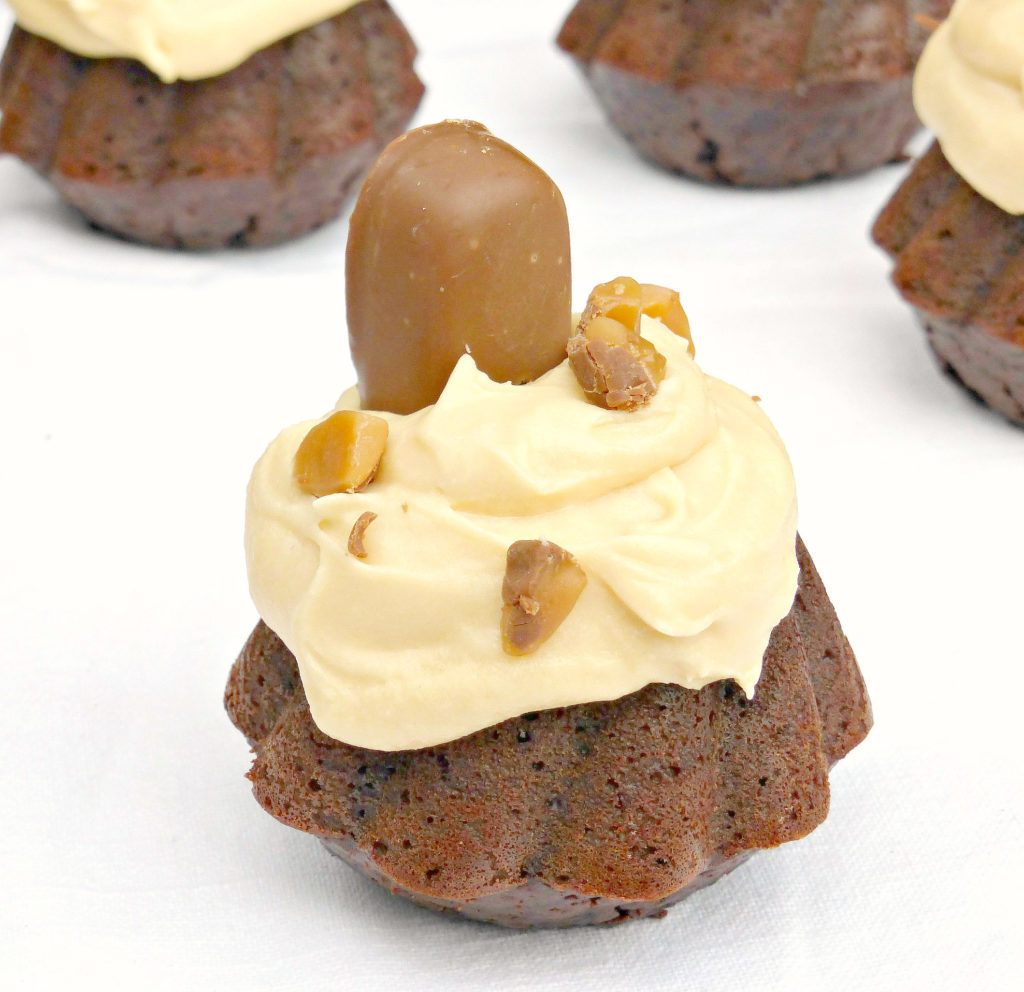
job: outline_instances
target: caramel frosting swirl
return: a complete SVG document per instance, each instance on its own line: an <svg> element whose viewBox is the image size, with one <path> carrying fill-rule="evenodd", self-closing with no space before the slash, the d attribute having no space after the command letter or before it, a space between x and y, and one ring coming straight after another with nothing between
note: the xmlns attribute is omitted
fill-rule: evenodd
<svg viewBox="0 0 1024 992"><path fill-rule="evenodd" d="M144 63L164 82L205 78L225 73L259 50L291 34L333 16L354 5L359 0L9 0L19 24L27 30L48 39L77 54L92 57L132 57Z"/></svg>
<svg viewBox="0 0 1024 992"><path fill-rule="evenodd" d="M933 32L920 61L914 79L914 102L920 117L934 132L950 165L978 192L1010 214L1024 214L1024 0L958 0L948 19Z"/></svg>
<svg viewBox="0 0 1024 992"><path fill-rule="evenodd" d="M295 452L314 421L288 428L271 444L255 468L248 488L246 546L251 592L261 616L296 656L314 721L326 734L356 746L396 751L446 742L524 712L619 697L656 681L696 688L729 677L753 694L770 632L791 607L797 583L795 487L788 455L766 416L746 393L703 374L688 353L687 342L646 316L641 331L667 359L667 375L650 404L634 412L608 411L586 402L567 361L527 385L498 384L478 371L470 354L460 359L437 403L409 415L380 413L389 423L389 441L375 481L365 491L314 498L301 492L291 473ZM586 588L561 627L533 654L516 658L503 651L500 629L506 550L516 540L543 538L571 551L587 575ZM365 559L349 553L348 540L354 525L367 512L377 516L365 537ZM338 410L359 406L354 388L339 399Z"/></svg>

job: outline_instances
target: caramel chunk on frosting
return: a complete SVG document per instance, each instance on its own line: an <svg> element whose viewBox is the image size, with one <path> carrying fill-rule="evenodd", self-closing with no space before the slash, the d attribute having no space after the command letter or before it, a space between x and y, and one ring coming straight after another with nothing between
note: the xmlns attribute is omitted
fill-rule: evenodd
<svg viewBox="0 0 1024 992"><path fill-rule="evenodd" d="M669 288L646 283L640 284L641 308L643 314L659 320L674 333L688 342L688 352L691 358L696 356L695 348L691 334L689 319L681 303L679 293Z"/></svg>
<svg viewBox="0 0 1024 992"><path fill-rule="evenodd" d="M346 277L349 338L363 408L407 414L436 402L460 356L470 353L479 369L496 382L530 383L563 360L571 325L569 232L564 200L552 180L527 157L474 121L448 121L411 131L390 144L368 176L352 214L347 252Z"/></svg>
<svg viewBox="0 0 1024 992"><path fill-rule="evenodd" d="M502 639L505 652L514 655L525 655L537 650L558 628L569 615L587 582L586 575L572 554L552 542L544 540L522 540L514 543L508 548L505 575L503 583Z"/></svg>
<svg viewBox="0 0 1024 992"><path fill-rule="evenodd" d="M567 351L572 368L587 398L598 405L615 410L634 410L650 401L665 375L665 359L640 333L640 318L643 313L642 288L634 279L623 277L596 287L591 293L575 333L568 342Z"/></svg>
<svg viewBox="0 0 1024 992"><path fill-rule="evenodd" d="M360 515L353 526L348 539L347 546L349 553L358 558L364 559L368 556L363 542L363 538L368 527L377 518L377 514L367 510Z"/></svg>
<svg viewBox="0 0 1024 992"><path fill-rule="evenodd" d="M293 464L293 474L296 482L302 491L316 498L336 493L352 493L362 491L372 482L380 465L388 435L387 420L354 410L342 410L334 413L313 427L306 435L296 452Z"/></svg>

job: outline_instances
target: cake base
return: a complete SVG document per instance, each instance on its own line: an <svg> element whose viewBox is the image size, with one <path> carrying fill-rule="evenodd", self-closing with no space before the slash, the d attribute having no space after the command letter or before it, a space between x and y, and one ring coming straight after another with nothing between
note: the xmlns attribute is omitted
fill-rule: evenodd
<svg viewBox="0 0 1024 992"><path fill-rule="evenodd" d="M809 556L800 544L800 584L791 613L773 631L756 694L751 700L731 681L715 683L698 692L656 683L621 699L524 714L450 743L413 751L381 752L347 746L322 734L310 717L295 660L274 633L260 623L232 669L226 693L227 712L257 753L249 774L257 800L276 818L321 840L327 848L389 891L436 910L519 928L607 923L656 914L743 863L752 853L804 836L825 819L829 804L828 768L864 738L871 724L871 710L855 659Z"/></svg>
<svg viewBox="0 0 1024 992"><path fill-rule="evenodd" d="M327 850L394 895L399 895L424 908L447 915L456 915L479 922L494 923L514 929L534 929L621 923L627 920L665 916L669 908L690 895L710 885L747 861L756 852L748 851L712 863L681 889L660 898L647 901L624 901L609 897L588 895L556 888L536 878L529 878L516 886L466 900L437 898L396 883L379 869L368 855L349 839L320 838Z"/></svg>
<svg viewBox="0 0 1024 992"><path fill-rule="evenodd" d="M929 343L942 369L979 401L1000 413L1016 425L1024 427L1024 347L1000 339L978 326L930 316L919 310L918 317L926 331Z"/></svg>
<svg viewBox="0 0 1024 992"><path fill-rule="evenodd" d="M610 120L643 155L664 168L710 182L746 186L777 187L857 173L903 157L906 144L921 127L910 102L910 77L879 83L839 83L808 87L799 93L753 91L713 85L693 85L678 89L644 80L606 65L595 63L581 68Z"/></svg>
<svg viewBox="0 0 1024 992"><path fill-rule="evenodd" d="M235 69L214 78L165 84L139 62L124 58L96 59L82 58L15 26L0 68L0 151L16 155L49 180L62 197L94 226L131 240L171 248L210 249L233 245L267 245L293 238L335 218L383 147L404 130L424 91L413 70L415 46L385 0L363 0L336 17L301 31L256 53Z"/></svg>
<svg viewBox="0 0 1024 992"><path fill-rule="evenodd" d="M903 156L906 143L920 127L911 101L912 71L928 33L916 16L944 17L952 0L838 0L828 5L798 0L767 4L756 0L733 0L729 3L688 3L659 0L580 0L562 27L557 43L573 57L611 121L643 155L665 168L707 181L748 186L780 186L857 173Z"/></svg>
<svg viewBox="0 0 1024 992"><path fill-rule="evenodd" d="M935 143L918 162L873 225L873 238L894 259L893 283L918 316L940 365L973 395L1015 423L1024 426L1024 217L1009 215L973 190L951 167Z"/></svg>

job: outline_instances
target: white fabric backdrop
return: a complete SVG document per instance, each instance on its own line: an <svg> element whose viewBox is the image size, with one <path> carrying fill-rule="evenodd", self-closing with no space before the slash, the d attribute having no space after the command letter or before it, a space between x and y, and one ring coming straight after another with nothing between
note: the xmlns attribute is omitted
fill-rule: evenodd
<svg viewBox="0 0 1024 992"><path fill-rule="evenodd" d="M443 919L389 897L262 812L248 794L248 750L221 710L226 671L255 619L246 592L241 543L244 486L252 463L279 427L322 411L353 378L345 337L343 294L344 221L278 250L186 256L126 245L86 230L37 178L13 160L0 160L0 626L2 645L0 988L547 990L598 989L1011 988L1024 972L1020 913L1022 791L1017 728L1022 649L1024 434L977 405L938 372L910 313L887 284L888 261L867 242L867 227L905 170L895 165L855 179L780 192L746 192L698 185L648 167L608 128L572 66L551 44L568 3L395 0L423 53L418 66L429 90L416 121L476 117L529 154L561 184L571 216L577 306L594 283L624 273L681 290L704 369L760 395L789 446L798 477L802 528L857 652L873 698L877 724L867 742L834 771L832 815L809 839L764 855L658 920L608 929L524 934Z"/></svg>

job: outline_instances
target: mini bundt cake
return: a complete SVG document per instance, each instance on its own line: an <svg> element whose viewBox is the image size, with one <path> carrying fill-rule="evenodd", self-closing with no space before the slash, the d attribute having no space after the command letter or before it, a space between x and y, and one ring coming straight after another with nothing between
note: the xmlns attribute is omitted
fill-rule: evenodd
<svg viewBox="0 0 1024 992"><path fill-rule="evenodd" d="M0 151L16 155L48 179L64 199L97 227L133 240L166 247L208 249L231 245L267 245L295 237L335 217L383 146L406 127L424 90L412 67L416 50L407 32L384 0L361 0L335 16L262 48L233 69L209 78L165 82L134 58L85 58L16 25L0 67Z"/></svg>
<svg viewBox="0 0 1024 992"><path fill-rule="evenodd" d="M574 58L610 119L644 156L667 168L705 180L738 185L775 186L858 172L899 157L919 125L911 103L911 72L927 36L927 19L946 15L951 0L579 0L558 35L558 45Z"/></svg>
<svg viewBox="0 0 1024 992"><path fill-rule="evenodd" d="M579 318L571 316L568 224L560 191L535 164L475 123L451 121L412 131L388 146L363 185L351 219L347 261L348 325L359 381L324 418L286 427L261 456L249 481L245 539L250 589L261 619L232 670L226 694L227 711L257 753L250 775L256 797L273 816L312 835L367 876L425 906L516 927L576 925L653 915L762 850L808 834L828 813L828 768L865 737L872 718L856 662L796 528L795 482L786 451L757 400L701 371L678 293L622 277L595 288Z"/></svg>

